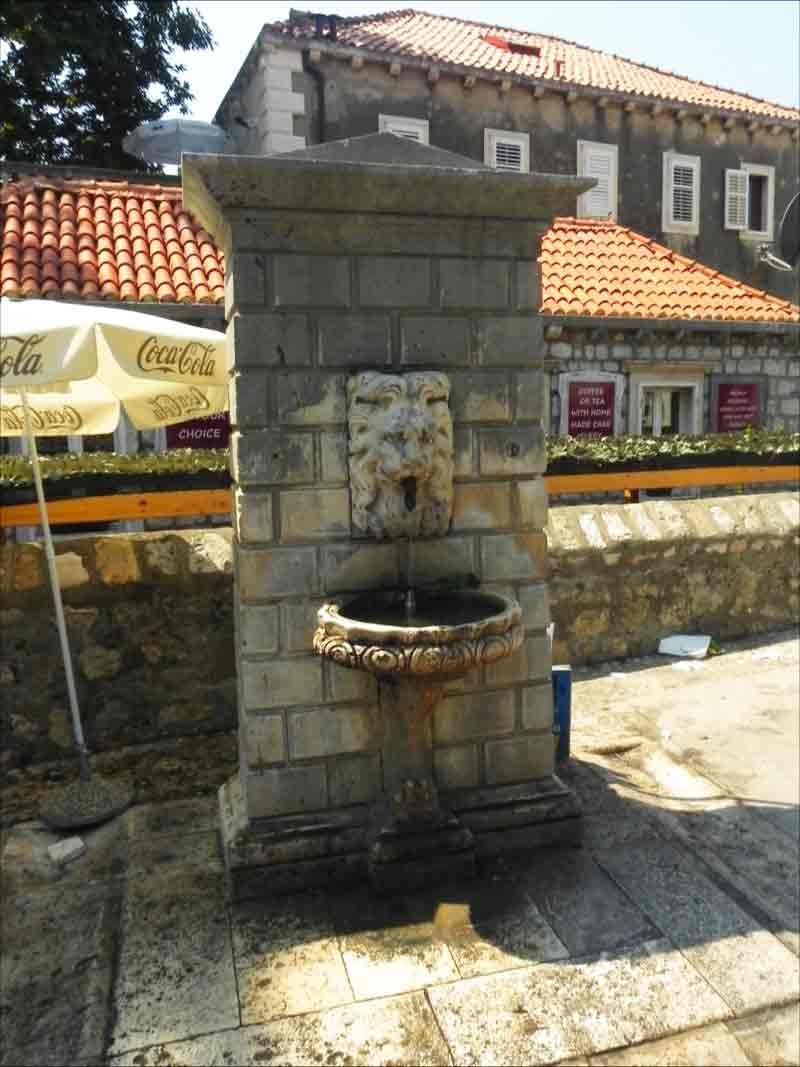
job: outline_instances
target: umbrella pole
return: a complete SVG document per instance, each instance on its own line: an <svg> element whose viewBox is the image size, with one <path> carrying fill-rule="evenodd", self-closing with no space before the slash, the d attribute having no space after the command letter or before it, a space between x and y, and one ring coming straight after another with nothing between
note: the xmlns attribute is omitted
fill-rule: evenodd
<svg viewBox="0 0 800 1067"><path fill-rule="evenodd" d="M88 753L83 734L68 638L65 621L59 581L42 482L35 436L33 432L26 390L21 390L25 430L29 445L44 542L45 552L56 615L56 620L65 672L72 718L73 732L79 759L80 779L87 782L90 778Z"/></svg>

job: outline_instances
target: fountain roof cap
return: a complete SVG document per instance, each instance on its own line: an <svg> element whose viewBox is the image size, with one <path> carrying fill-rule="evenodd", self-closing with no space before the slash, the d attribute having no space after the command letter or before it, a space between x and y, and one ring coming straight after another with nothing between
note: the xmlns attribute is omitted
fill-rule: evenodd
<svg viewBox="0 0 800 1067"><path fill-rule="evenodd" d="M499 171L462 156L385 133L376 133L273 156L248 156L184 154L182 158L183 191L185 208L199 217L203 225L219 238L224 230L226 217L248 211L286 210L501 219L549 224L554 216L575 215L577 197L594 186L596 180L568 175L522 174Z"/></svg>

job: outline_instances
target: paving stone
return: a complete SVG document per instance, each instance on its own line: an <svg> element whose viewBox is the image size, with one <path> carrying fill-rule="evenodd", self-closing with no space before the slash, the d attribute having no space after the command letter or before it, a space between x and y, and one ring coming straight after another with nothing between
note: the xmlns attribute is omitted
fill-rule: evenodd
<svg viewBox="0 0 800 1067"><path fill-rule="evenodd" d="M599 861L639 904L642 909L660 928L737 1013L751 1011L800 996L800 974L796 957L769 933L765 931L702 873L692 859L666 842L653 842L634 849L621 848L598 853Z"/></svg>
<svg viewBox="0 0 800 1067"><path fill-rule="evenodd" d="M750 1062L756 1067L776 1067L780 1065L797 1065L800 1061L800 1005L794 1003L785 1007L765 1010L745 1018L733 1020L726 1025L743 1048Z"/></svg>
<svg viewBox="0 0 800 1067"><path fill-rule="evenodd" d="M264 1022L284 1016L332 1007L352 1002L353 997L324 896L316 894L297 894L291 897L255 901L235 906L231 914L235 958L242 1022L246 1024Z"/></svg>
<svg viewBox="0 0 800 1067"><path fill-rule="evenodd" d="M710 805L697 814L690 817L678 812L660 812L660 819L710 867L772 921L772 930L796 953L800 955L800 885L797 874L799 864L797 835L787 835L763 817L763 809L738 802L725 802Z"/></svg>
<svg viewBox="0 0 800 1067"><path fill-rule="evenodd" d="M130 809L127 814L129 832L133 835L140 834L150 835L155 834L197 833L216 830L218 818L218 799L215 793L206 796L164 803L138 805Z"/></svg>
<svg viewBox="0 0 800 1067"><path fill-rule="evenodd" d="M0 1064L75 1064L103 1054L113 975L113 953L121 887L117 885L70 886L67 892L63 889L33 894L11 900L3 899L3 956L0 977Z"/></svg>
<svg viewBox="0 0 800 1067"><path fill-rule="evenodd" d="M367 890L359 890L345 896L339 896L332 901L332 912L347 973L357 1000L392 995L426 987L459 978L459 974L450 952L435 925L435 908L425 896L376 898Z"/></svg>
<svg viewBox="0 0 800 1067"><path fill-rule="evenodd" d="M659 933L643 914L584 850L554 850L548 857L548 863L531 863L527 875L527 887L546 919L573 956L582 956L623 945L639 943L659 937Z"/></svg>
<svg viewBox="0 0 800 1067"><path fill-rule="evenodd" d="M223 867L217 831L205 831L190 834L166 833L147 835L140 833L133 837L129 846L128 875L133 879L152 879L155 886L158 880L165 872L196 869L202 872L222 871Z"/></svg>
<svg viewBox="0 0 800 1067"><path fill-rule="evenodd" d="M589 1061L591 1067L749 1067L749 1061L738 1042L734 1039L724 1024L720 1023L711 1026L632 1047L594 1056Z"/></svg>
<svg viewBox="0 0 800 1067"><path fill-rule="evenodd" d="M552 964L470 979L428 990L428 996L456 1063L529 1064L553 1063L663 1036L667 1033L723 1019L730 1014L725 1004L666 940L659 940L635 948L623 956L602 955L599 959Z"/></svg>
<svg viewBox="0 0 800 1067"><path fill-rule="evenodd" d="M164 1043L239 1024L239 1014L222 875L193 868L186 868L166 874L157 873L130 883L123 909L121 947L115 991L116 1016L111 1039L110 1055L158 1043Z"/></svg>
<svg viewBox="0 0 800 1067"><path fill-rule="evenodd" d="M533 901L524 893L513 893L507 882L493 889L502 906L492 908L485 889L466 893L464 901L443 902L437 909L434 922L437 933L446 941L462 977L470 977L527 966L534 963L567 958L569 953L550 927Z"/></svg>
<svg viewBox="0 0 800 1067"><path fill-rule="evenodd" d="M138 1067L168 1067L179 1064L183 1067L212 1067L235 1064L268 1067L291 1064L295 1067L317 1067L321 1064L347 1064L353 1067L386 1067L399 1064L414 1064L420 1067L438 1067L452 1062L424 993L412 994L274 1021L267 1026L256 1026L205 1036L171 1045L160 1045L114 1059L110 1063Z"/></svg>

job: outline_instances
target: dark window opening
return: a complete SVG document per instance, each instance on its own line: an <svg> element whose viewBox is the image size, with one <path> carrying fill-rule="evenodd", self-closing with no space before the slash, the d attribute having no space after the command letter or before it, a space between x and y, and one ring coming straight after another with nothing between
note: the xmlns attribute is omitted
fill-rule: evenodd
<svg viewBox="0 0 800 1067"><path fill-rule="evenodd" d="M749 187L748 229L755 232L765 232L767 228L766 208L767 204L767 175L759 175L749 174Z"/></svg>
<svg viewBox="0 0 800 1067"><path fill-rule="evenodd" d="M507 39L507 38L494 34L487 34L481 38L484 42L502 50L518 54L529 55L536 57L540 57L541 49L537 46Z"/></svg>

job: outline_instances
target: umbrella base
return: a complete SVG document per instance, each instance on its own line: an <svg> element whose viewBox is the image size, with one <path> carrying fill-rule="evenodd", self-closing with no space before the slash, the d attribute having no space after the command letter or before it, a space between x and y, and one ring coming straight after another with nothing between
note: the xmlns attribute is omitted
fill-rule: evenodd
<svg viewBox="0 0 800 1067"><path fill-rule="evenodd" d="M106 822L129 807L133 798L133 789L125 784L93 776L87 780L78 779L57 790L42 803L40 810L40 818L47 826L57 830L89 827Z"/></svg>

